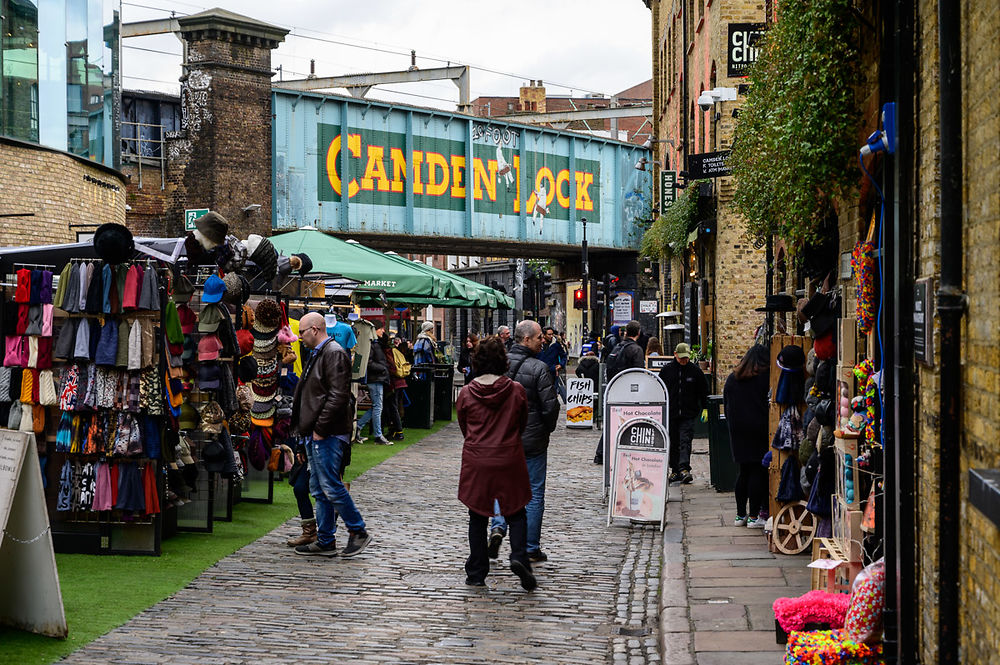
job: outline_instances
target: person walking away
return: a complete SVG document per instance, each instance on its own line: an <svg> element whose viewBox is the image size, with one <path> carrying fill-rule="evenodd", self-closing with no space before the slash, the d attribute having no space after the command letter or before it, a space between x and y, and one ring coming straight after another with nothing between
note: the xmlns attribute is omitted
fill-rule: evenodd
<svg viewBox="0 0 1000 665"><path fill-rule="evenodd" d="M619 336L620 326L618 325L612 325L607 336L604 339L602 345L602 354L600 357L602 362L607 362L607 358L613 350L621 341Z"/></svg>
<svg viewBox="0 0 1000 665"><path fill-rule="evenodd" d="M538 356L539 359L545 362L552 376L553 382L560 397L565 404L566 398L566 390L565 385L560 379L560 371L565 365L568 360L568 353L561 343L554 328L548 325L543 330L543 346Z"/></svg>
<svg viewBox="0 0 1000 665"><path fill-rule="evenodd" d="M575 373L577 377L591 379L593 383L593 388L595 393L598 389L600 367L595 351L587 351L578 364Z"/></svg>
<svg viewBox="0 0 1000 665"><path fill-rule="evenodd" d="M464 438L458 497L469 508L469 524L468 535L470 553L465 565L467 586L484 586L490 567L488 553L488 520L497 506L509 526L511 547L510 568L519 578L523 589L533 590L537 585L527 553L527 520L525 508L532 496L522 439L528 416L526 394L523 386L504 375L507 370L507 359L503 341L498 337L490 337L478 344L471 357L476 377L460 391L456 405L458 422Z"/></svg>
<svg viewBox="0 0 1000 665"><path fill-rule="evenodd" d="M536 357L542 346L543 334L538 322L524 319L515 326L513 347L508 355L509 367L505 375L524 387L528 406L527 422L522 438L532 495L526 508L527 520L527 547L529 559L534 562L547 561L547 556L540 548L540 538L544 505L548 447L551 433L556 427L560 408L558 399L548 367ZM499 548L506 531L506 522L502 516L495 516L492 520L488 554L490 558L497 558Z"/></svg>
<svg viewBox="0 0 1000 665"><path fill-rule="evenodd" d="M669 424L670 446L669 461L672 472L669 477L669 482L678 482L689 483L693 481L690 464L691 446L695 423L700 413L703 423L707 418L707 383L703 373L697 365L690 362L690 347L685 343L678 343L674 350L674 360L662 367L658 375L668 389L670 412L670 420Z"/></svg>
<svg viewBox="0 0 1000 665"><path fill-rule="evenodd" d="M294 392L292 422L299 435L308 438L307 453L310 472L310 489L316 501L317 541L295 547L296 554L331 557L336 556L351 557L359 554L372 542L365 523L342 479L342 463L348 454L353 424L353 408L350 390L351 362L347 352L327 335L323 316L314 312L305 315L300 322L300 339L307 347L315 349ZM336 548L336 520L338 513L349 530L347 546L342 551Z"/></svg>
<svg viewBox="0 0 1000 665"><path fill-rule="evenodd" d="M637 341L641 333L641 327L638 321L632 319L624 328L624 340L616 344L611 353L607 355L606 368L606 379L609 383L614 376L624 370L632 368L645 368L645 355L642 347L640 347ZM604 455L603 432L597 445L593 462L597 465L604 465Z"/></svg>
<svg viewBox="0 0 1000 665"><path fill-rule="evenodd" d="M770 360L767 346L757 344L750 347L740 362L726 380L723 392L723 406L729 432L733 459L740 466L735 488L736 514L734 525L752 528L763 528L766 520L761 518L761 510L766 506L768 486L767 470L762 466L761 461L768 449L769 413L768 401Z"/></svg>
<svg viewBox="0 0 1000 665"><path fill-rule="evenodd" d="M383 413L388 423L388 431L384 432L390 441L398 441L404 439L402 420L399 407L399 392L407 386L406 381L399 366L392 341L387 332L383 331L377 339L385 357L389 375L389 381L386 385L383 397ZM400 359L405 361L400 353Z"/></svg>
<svg viewBox="0 0 1000 665"><path fill-rule="evenodd" d="M645 348L646 349L645 353L646 357L657 357L662 355L662 347L658 337L650 337Z"/></svg>
<svg viewBox="0 0 1000 665"><path fill-rule="evenodd" d="M367 424L371 421L374 437L374 443L382 445L393 445L393 441L387 440L382 431L382 423L383 401L385 390L391 379L384 350L378 339L384 334L384 324L377 324L375 331L375 337L370 341L371 346L366 373L366 381L372 405L358 422L357 427L359 435Z"/></svg>
<svg viewBox="0 0 1000 665"><path fill-rule="evenodd" d="M509 351L513 344L513 340L511 334L510 327L506 325L501 325L496 328L496 335L499 336L504 345L506 351L509 352Z"/></svg>
<svg viewBox="0 0 1000 665"><path fill-rule="evenodd" d="M469 333L466 337L460 354L458 366L464 377L465 385L468 385L475 376L472 361L472 356L476 347L479 342L478 336L473 333Z"/></svg>

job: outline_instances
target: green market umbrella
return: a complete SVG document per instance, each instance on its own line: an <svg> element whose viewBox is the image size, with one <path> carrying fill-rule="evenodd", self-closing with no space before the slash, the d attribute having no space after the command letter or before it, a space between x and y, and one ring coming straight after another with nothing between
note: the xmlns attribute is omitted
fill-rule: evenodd
<svg viewBox="0 0 1000 665"><path fill-rule="evenodd" d="M273 236L269 238L276 249L283 254L304 253L308 254L313 264L313 272L337 274L360 281L359 291L383 291L388 300L402 302L407 297L434 299L448 299L449 285L439 277L420 269L416 264L405 265L387 256L354 243L344 241L315 229L301 229L287 233Z"/></svg>

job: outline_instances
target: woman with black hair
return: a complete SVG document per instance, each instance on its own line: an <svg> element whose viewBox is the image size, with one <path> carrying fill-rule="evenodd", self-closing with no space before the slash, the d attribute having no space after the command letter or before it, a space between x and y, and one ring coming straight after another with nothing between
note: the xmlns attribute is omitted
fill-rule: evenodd
<svg viewBox="0 0 1000 665"><path fill-rule="evenodd" d="M736 483L735 492L737 511L734 526L745 526L749 528L763 528L765 520L761 513L767 502L767 473L761 462L768 449L768 402L770 355L767 347L759 344L751 347L726 381L723 393L725 415L730 434L730 442L734 461L739 465L739 474Z"/></svg>

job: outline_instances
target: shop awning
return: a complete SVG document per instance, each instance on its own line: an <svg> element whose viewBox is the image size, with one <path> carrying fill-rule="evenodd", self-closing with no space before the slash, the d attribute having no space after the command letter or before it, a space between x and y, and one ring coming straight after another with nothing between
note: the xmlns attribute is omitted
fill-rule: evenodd
<svg viewBox="0 0 1000 665"><path fill-rule="evenodd" d="M446 284L439 278L411 265L403 265L387 256L354 243L349 243L315 229L302 229L274 236L269 239L278 251L287 255L300 252L308 254L313 264L313 272L341 275L362 282L357 291L384 292L387 300L395 302L405 302L407 297L434 299L444 299L448 297Z"/></svg>

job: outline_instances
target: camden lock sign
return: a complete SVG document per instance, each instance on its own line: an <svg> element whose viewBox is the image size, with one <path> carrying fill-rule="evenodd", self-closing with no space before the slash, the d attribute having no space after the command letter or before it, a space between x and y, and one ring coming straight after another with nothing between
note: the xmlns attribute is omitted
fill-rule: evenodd
<svg viewBox="0 0 1000 665"><path fill-rule="evenodd" d="M569 156L517 149L513 135L510 142L486 140L493 136L481 131L474 133L471 166L466 163L466 143L445 138L413 135L413 149L407 152L405 134L350 127L347 134L346 158L350 161L350 181L343 183L344 161L341 126L320 123L318 127L318 192L320 201L341 201L345 191L351 202L406 207L408 193L412 193L414 207L459 211L464 210L467 188L471 187L476 213L519 214L523 204L525 212L559 220L570 220L570 209L586 214L589 223L600 223L600 165L598 161L576 157L571 171ZM521 190L522 170L527 191Z"/></svg>

